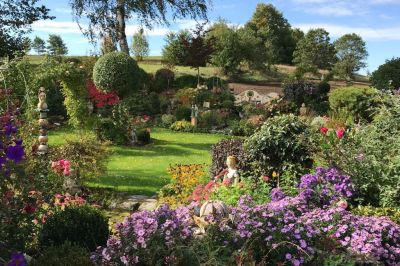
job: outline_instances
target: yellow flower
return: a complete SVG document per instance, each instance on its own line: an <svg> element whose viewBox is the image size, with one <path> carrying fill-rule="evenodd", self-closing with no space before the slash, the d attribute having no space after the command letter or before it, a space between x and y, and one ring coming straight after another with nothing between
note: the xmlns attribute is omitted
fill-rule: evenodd
<svg viewBox="0 0 400 266"><path fill-rule="evenodd" d="M274 178L278 176L278 172L277 174L275 171L273 171L272 176Z"/></svg>

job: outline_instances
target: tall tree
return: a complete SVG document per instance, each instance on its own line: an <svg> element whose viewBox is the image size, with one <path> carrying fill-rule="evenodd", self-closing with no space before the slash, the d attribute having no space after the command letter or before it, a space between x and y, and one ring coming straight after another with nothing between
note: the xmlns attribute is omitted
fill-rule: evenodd
<svg viewBox="0 0 400 266"><path fill-rule="evenodd" d="M256 37L260 38L258 57L262 58L263 65L268 67L275 63L285 63L290 64L292 61L292 57L295 47L295 43L292 36L291 27L287 20L282 16L284 15L271 4L261 3L257 5L256 10L249 22L244 26L251 30Z"/></svg>
<svg viewBox="0 0 400 266"><path fill-rule="evenodd" d="M210 60L211 55L214 50L214 39L212 38L206 39L207 31L204 30L204 25L198 25L196 29L187 37L189 38L183 38L180 40L185 50L185 54L183 62L183 65L191 67L197 69L198 83L198 87L200 84L200 67L204 67Z"/></svg>
<svg viewBox="0 0 400 266"><path fill-rule="evenodd" d="M226 21L221 20L211 26L207 35L206 39L213 39L215 43L214 47L214 51L211 57L211 63L216 66L222 69L225 74L231 74L236 72L238 67L244 58L243 48L241 45L241 41L237 29L228 25Z"/></svg>
<svg viewBox="0 0 400 266"><path fill-rule="evenodd" d="M341 37L334 42L336 53L338 60L335 64L334 71L339 77L344 78L353 78L355 72L359 71L362 68L366 67L366 61L368 54L365 42L362 37L354 33L350 34L346 34Z"/></svg>
<svg viewBox="0 0 400 266"><path fill-rule="evenodd" d="M144 34L143 28L142 30L141 28L138 32L133 35L132 48L133 55L134 55L137 61L142 61L144 57L149 55L149 44L147 38Z"/></svg>
<svg viewBox="0 0 400 266"><path fill-rule="evenodd" d="M118 41L121 50L129 55L129 49L125 31L125 24L126 20L134 18L138 20L143 25L150 28L154 23L161 24L168 24L167 13L171 15L173 19L188 17L195 19L199 18L206 19L207 5L208 0L116 0L112 1L104 0L69 0L75 15L75 19L78 23L82 17L86 17L89 21L88 27L81 30L93 41L97 34L99 28L102 31L107 31L113 33L113 37Z"/></svg>
<svg viewBox="0 0 400 266"><path fill-rule="evenodd" d="M36 51L37 55L43 54L44 53L46 49L45 42L44 40L37 36L36 35L32 43L32 48Z"/></svg>
<svg viewBox="0 0 400 266"><path fill-rule="evenodd" d="M26 49L26 45L27 41L25 35L27 33L31 30L31 24L36 21L42 19L50 19L54 18L48 15L49 11L45 6L38 6L37 4L38 0L0 0L0 56L13 56L15 52L24 52Z"/></svg>
<svg viewBox="0 0 400 266"><path fill-rule="evenodd" d="M177 33L171 32L168 33L165 39L166 44L165 45L162 50L162 55L163 61L165 61L170 68L171 68L177 65L183 65L186 54L185 46L183 45L182 40L190 38L189 37L189 32L186 30L182 30Z"/></svg>
<svg viewBox="0 0 400 266"><path fill-rule="evenodd" d="M49 35L48 43L48 47L47 48L50 55L60 56L65 55L68 53L68 50L65 44L60 35L50 34L52 35Z"/></svg>
<svg viewBox="0 0 400 266"><path fill-rule="evenodd" d="M335 53L335 49L332 43L330 43L330 39L329 34L326 30L320 28L318 29L312 29L306 34L304 38L300 40L298 44L294 53L294 58L293 60L296 65L298 73L303 74L309 72L314 73L318 73L318 69L331 69L336 60Z"/></svg>
<svg viewBox="0 0 400 266"><path fill-rule="evenodd" d="M380 90L400 90L400 57L398 58L393 58L389 60L386 60L386 62L378 67L378 69L373 72L370 79L372 86Z"/></svg>

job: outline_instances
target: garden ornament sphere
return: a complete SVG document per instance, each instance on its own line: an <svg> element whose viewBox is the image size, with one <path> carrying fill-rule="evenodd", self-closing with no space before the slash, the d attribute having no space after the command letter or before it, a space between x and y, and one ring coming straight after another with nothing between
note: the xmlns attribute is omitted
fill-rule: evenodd
<svg viewBox="0 0 400 266"><path fill-rule="evenodd" d="M205 202L204 202L200 209L200 217L206 217L210 215L213 215L214 217L223 218L227 217L229 215L229 211L227 206L223 201L217 200L209 200Z"/></svg>

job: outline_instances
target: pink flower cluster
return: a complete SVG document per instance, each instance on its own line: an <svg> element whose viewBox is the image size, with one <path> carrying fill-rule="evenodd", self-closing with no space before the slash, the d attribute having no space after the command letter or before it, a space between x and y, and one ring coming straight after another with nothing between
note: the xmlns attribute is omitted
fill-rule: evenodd
<svg viewBox="0 0 400 266"><path fill-rule="evenodd" d="M58 161L52 162L51 167L54 172L61 175L62 174L65 176L69 176L70 174L70 162L67 160L66 160L63 159Z"/></svg>
<svg viewBox="0 0 400 266"><path fill-rule="evenodd" d="M341 127L340 127L336 130L335 134L336 132L336 137L339 139L343 138L343 137L345 133L345 128ZM320 128L320 130L321 133L326 135L328 133L329 129L325 127Z"/></svg>
<svg viewBox="0 0 400 266"><path fill-rule="evenodd" d="M81 206L85 204L87 202L82 197L78 196L73 196L68 193L62 194L57 194L59 193L55 194L54 205L58 207L62 207L60 208L64 210L65 206L75 205L73 206Z"/></svg>

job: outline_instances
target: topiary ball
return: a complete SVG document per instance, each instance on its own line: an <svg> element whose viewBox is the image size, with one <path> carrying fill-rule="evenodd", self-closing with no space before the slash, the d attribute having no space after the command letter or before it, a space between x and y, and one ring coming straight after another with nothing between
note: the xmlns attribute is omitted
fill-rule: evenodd
<svg viewBox="0 0 400 266"><path fill-rule="evenodd" d="M98 88L106 92L113 92L117 93L121 98L135 91L139 88L142 81L141 73L139 68L135 60L128 55L124 53L120 52L111 52L99 58L95 65L93 69L93 80L97 88Z"/></svg>
<svg viewBox="0 0 400 266"><path fill-rule="evenodd" d="M99 210L89 206L78 207L70 206L63 211L58 211L48 218L42 228L39 234L39 245L42 247L55 246L59 246L63 244L67 241L74 245L80 246L90 251L94 251L99 246L103 246L106 244L109 234L108 221Z"/></svg>

